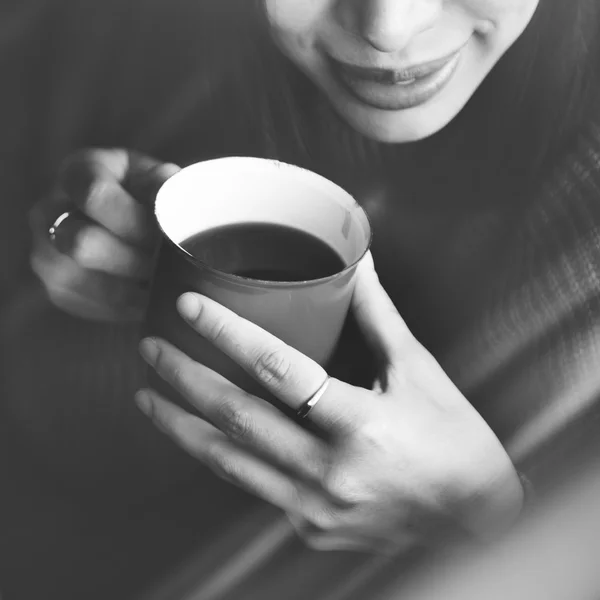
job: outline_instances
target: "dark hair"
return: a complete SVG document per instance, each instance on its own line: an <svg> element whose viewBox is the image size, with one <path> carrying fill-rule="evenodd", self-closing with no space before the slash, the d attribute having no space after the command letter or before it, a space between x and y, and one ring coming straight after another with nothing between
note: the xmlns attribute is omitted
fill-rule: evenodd
<svg viewBox="0 0 600 600"><path fill-rule="evenodd" d="M427 179L465 199L477 201L492 190L515 199L526 194L531 184L561 156L566 152L591 118L600 118L600 2L596 0L540 0L536 13L525 32L501 60L462 112L442 131L426 140L414 144L390 145L373 143L354 131L337 116L312 83L281 55L271 40L262 9L262 0L203 0L217 23L222 18L222 26L214 25L215 46L230 52L217 63L212 59L213 78L220 81L199 124L200 130L213 132L207 154L250 154L273 157L296 163L321 172L351 189L358 187L369 174L407 179L407 173L416 174L418 182ZM223 44L224 31L228 37L228 44Z"/></svg>

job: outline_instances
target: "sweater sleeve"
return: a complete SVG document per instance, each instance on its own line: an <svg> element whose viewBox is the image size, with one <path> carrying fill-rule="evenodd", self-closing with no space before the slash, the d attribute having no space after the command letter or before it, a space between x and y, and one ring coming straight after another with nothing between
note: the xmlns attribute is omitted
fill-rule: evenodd
<svg viewBox="0 0 600 600"><path fill-rule="evenodd" d="M535 200L519 220L506 252L501 283L494 292L495 298L455 364L469 365L457 378L463 390L501 439L518 468L524 472L540 492L558 483L576 467L586 455L598 448L597 435L600 424L600 128L592 127L580 138L576 150L556 168Z"/></svg>

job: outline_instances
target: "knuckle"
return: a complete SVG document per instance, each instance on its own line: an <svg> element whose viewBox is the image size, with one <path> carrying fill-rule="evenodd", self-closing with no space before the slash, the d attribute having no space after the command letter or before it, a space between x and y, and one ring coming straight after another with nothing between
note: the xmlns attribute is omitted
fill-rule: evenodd
<svg viewBox="0 0 600 600"><path fill-rule="evenodd" d="M227 334L228 329L227 325L222 319L216 319L211 322L206 323L206 335L212 342L216 343L220 340L225 338ZM202 311L199 312L198 319L202 319Z"/></svg>
<svg viewBox="0 0 600 600"><path fill-rule="evenodd" d="M366 414L361 422L357 423L351 433L354 443L369 452L378 452L381 447L385 444L384 440L388 440L391 433L393 436L393 421L391 424L389 419L384 418L380 415Z"/></svg>
<svg viewBox="0 0 600 600"><path fill-rule="evenodd" d="M346 472L332 472L325 480L323 484L323 488L337 506L346 507L353 507L363 503L365 499L365 492L363 483L357 478Z"/></svg>
<svg viewBox="0 0 600 600"><path fill-rule="evenodd" d="M303 512L304 507L306 507L307 494L302 482L292 481L288 489L288 496L287 498L289 507L293 507L297 513Z"/></svg>
<svg viewBox="0 0 600 600"><path fill-rule="evenodd" d="M195 432L193 426L192 417L187 414L182 414L176 413L168 417L161 415L162 423L166 430L178 437L184 446L190 449L194 449L196 440Z"/></svg>
<svg viewBox="0 0 600 600"><path fill-rule="evenodd" d="M217 476L226 481L234 483L239 483L242 479L242 469L235 459L225 453L220 445L216 444L212 444L208 450L209 466Z"/></svg>
<svg viewBox="0 0 600 600"><path fill-rule="evenodd" d="M185 393L188 388L187 381L184 369L179 365L175 364L163 359L163 363L162 370L166 379L177 389Z"/></svg>
<svg viewBox="0 0 600 600"><path fill-rule="evenodd" d="M229 437L235 440L246 440L252 438L255 427L254 423L249 413L236 402L228 398L219 403L217 410L217 416L218 422L224 432Z"/></svg>
<svg viewBox="0 0 600 600"><path fill-rule="evenodd" d="M292 367L291 363L280 348L276 348L266 352L259 354L253 366L253 371L260 383L269 386L280 386L286 380L290 373Z"/></svg>
<svg viewBox="0 0 600 600"><path fill-rule="evenodd" d="M92 148L79 151L71 155L63 162L59 174L59 185L75 202L87 202L92 191L96 188L100 190L106 185L119 180L127 169L127 153L117 149L110 150L106 149Z"/></svg>
<svg viewBox="0 0 600 600"><path fill-rule="evenodd" d="M159 345L156 359L155 368L158 374L178 389L182 389L185 385L185 376L183 368L176 362L171 360L167 352Z"/></svg>
<svg viewBox="0 0 600 600"><path fill-rule="evenodd" d="M85 227L75 234L73 249L73 257L82 267L89 268L94 268L100 264L105 253L106 240L96 228L90 227Z"/></svg>
<svg viewBox="0 0 600 600"><path fill-rule="evenodd" d="M305 529L305 533L308 535L320 535L334 532L338 529L341 523L341 519L336 509L332 507L327 507L321 509L310 517L307 521L308 525Z"/></svg>
<svg viewBox="0 0 600 600"><path fill-rule="evenodd" d="M211 315L207 307L202 304L198 307L195 315L189 319L189 323L206 339L213 344L217 344L228 337L230 328L226 319L221 316Z"/></svg>
<svg viewBox="0 0 600 600"><path fill-rule="evenodd" d="M153 402L151 406L151 411L149 417L155 426L163 433L176 435L179 430L177 423L173 420L171 421L167 420L160 409L159 410Z"/></svg>
<svg viewBox="0 0 600 600"><path fill-rule="evenodd" d="M156 427L166 434L171 436L176 439L178 443L186 447L190 447L190 440L188 423L185 417L177 414L169 414L162 410L157 406L153 406L150 417Z"/></svg>
<svg viewBox="0 0 600 600"><path fill-rule="evenodd" d="M210 317L207 313L206 308L202 305L198 307L198 311L194 318L191 321L197 330L201 332L203 337L204 337L213 343L215 343L226 336L228 328L226 322L221 318Z"/></svg>
<svg viewBox="0 0 600 600"><path fill-rule="evenodd" d="M108 179L97 177L90 182L87 192L82 200L86 210L94 214L99 214L110 210L114 210L114 201L116 197L114 193L114 182Z"/></svg>

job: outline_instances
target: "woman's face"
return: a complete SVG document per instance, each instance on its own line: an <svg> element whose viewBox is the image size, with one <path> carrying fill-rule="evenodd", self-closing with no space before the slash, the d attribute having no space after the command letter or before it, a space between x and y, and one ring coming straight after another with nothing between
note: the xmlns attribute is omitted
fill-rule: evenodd
<svg viewBox="0 0 600 600"><path fill-rule="evenodd" d="M397 143L422 139L439 131L458 114L500 58L522 33L530 21L540 0L263 0L276 41L284 53L317 84L348 123L363 134L378 141Z"/></svg>

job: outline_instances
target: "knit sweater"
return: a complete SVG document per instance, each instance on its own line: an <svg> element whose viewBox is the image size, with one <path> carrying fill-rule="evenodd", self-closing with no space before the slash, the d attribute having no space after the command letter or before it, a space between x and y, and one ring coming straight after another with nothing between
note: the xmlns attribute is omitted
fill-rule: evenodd
<svg viewBox="0 0 600 600"><path fill-rule="evenodd" d="M487 254L480 258L495 267L482 309L467 328L437 356L457 385L493 427L517 465L533 480L540 497L579 473L600 448L597 434L600 414L600 128L590 125L571 153L563 158L516 225L510 220L510 231L485 212L464 228L457 226L455 239L461 239L463 244L447 249L450 255L462 255L478 239L482 248L494 248L501 238L504 254L494 257ZM423 557L418 551L393 560L365 557L312 559L299 548L286 524L265 511L242 549L231 555L231 541L216 546L213 562L189 561L182 575L197 583L197 598L216 597L231 600L241 597L276 597L285 590L286 598L317 597L327 600L398 597L403 575ZM371 205L374 227L390 216L385 210L379 212ZM443 303L447 304L459 292L448 290ZM486 285L485 276L480 275L475 285ZM311 583L306 583L306 572L311 573ZM449 277L460 286L460 277ZM207 568L218 563L219 569ZM295 596L296 584L301 591Z"/></svg>
<svg viewBox="0 0 600 600"><path fill-rule="evenodd" d="M70 317L53 308L27 266L30 243L26 213L49 188L61 159L79 146L133 147L173 161L192 160L200 143L180 118L197 94L196 16L193 2L144 3L144 13L132 2L23 0L1 23L14 25L0 41L3 90L0 105L4 133L0 148L0 183L3 215L0 224L2 419L2 476L9 492L3 496L0 577L10 598L41 596L35 581L18 576L33 567L58 598L123 596L148 584L149 570L160 581L178 564L183 566L177 586L240 584L247 593L256 588L259 598L277 597L277 585L285 585L287 599L312 597L302 573L310 572L314 588L337 599L337 582L353 588L383 566L361 556L321 555L303 550L276 512L221 484L157 433L135 409L130 399L145 377L137 354L138 326L95 324ZM383 283L415 334L430 349L454 381L495 430L520 468L526 471L540 489L571 465L567 457L593 435L600 396L599 344L600 290L600 129L591 123L571 152L563 157L516 223L502 207L484 207L470 214L434 215L375 194L361 199L372 218L375 234L374 255ZM86 586L90 580L97 582L93 593Z"/></svg>

